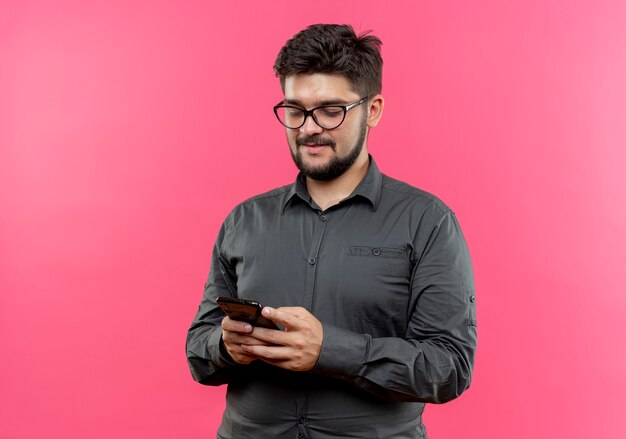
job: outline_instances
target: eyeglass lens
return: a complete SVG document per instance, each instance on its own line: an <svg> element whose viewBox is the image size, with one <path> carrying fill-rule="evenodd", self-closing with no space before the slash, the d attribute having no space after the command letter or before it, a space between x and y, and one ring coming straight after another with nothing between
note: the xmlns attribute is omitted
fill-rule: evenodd
<svg viewBox="0 0 626 439"><path fill-rule="evenodd" d="M321 107L314 110L312 115L317 124L324 129L332 129L337 127L343 122L345 109L342 107ZM299 128L304 124L305 114L303 110L293 107L280 107L276 109L277 115L280 120L286 127L294 129Z"/></svg>

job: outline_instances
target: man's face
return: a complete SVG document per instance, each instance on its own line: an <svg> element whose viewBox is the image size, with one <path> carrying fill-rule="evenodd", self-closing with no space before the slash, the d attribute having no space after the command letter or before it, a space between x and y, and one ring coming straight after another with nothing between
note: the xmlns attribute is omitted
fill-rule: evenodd
<svg viewBox="0 0 626 439"><path fill-rule="evenodd" d="M367 157L366 139L367 135L367 102L348 111L344 121L338 128L327 130L317 125L311 116L307 118L304 125L298 129L286 129L287 137L293 159L297 167L308 177L315 180L327 181L338 177L351 167L358 158ZM322 105L349 105L364 97L353 91L348 80L342 75L318 74L293 75L286 77L284 87L285 103L309 110Z"/></svg>

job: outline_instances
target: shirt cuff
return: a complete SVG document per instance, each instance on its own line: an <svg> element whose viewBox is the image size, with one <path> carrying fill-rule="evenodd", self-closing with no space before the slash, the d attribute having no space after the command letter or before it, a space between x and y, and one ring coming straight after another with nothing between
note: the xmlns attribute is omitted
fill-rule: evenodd
<svg viewBox="0 0 626 439"><path fill-rule="evenodd" d="M238 365L234 361L230 356L223 345L222 338L222 331L220 326L214 330L209 339L209 347L210 357L215 365L220 368L225 368L232 367Z"/></svg>
<svg viewBox="0 0 626 439"><path fill-rule="evenodd" d="M365 361L369 345L369 336L352 332L329 324L323 324L323 340L320 355L317 363L312 372L316 374L330 376L347 380L351 380L358 376L359 372Z"/></svg>

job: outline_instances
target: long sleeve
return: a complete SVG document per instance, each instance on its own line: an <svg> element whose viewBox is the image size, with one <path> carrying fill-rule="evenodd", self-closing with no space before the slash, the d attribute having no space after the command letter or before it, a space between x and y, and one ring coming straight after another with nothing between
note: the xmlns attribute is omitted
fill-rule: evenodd
<svg viewBox="0 0 626 439"><path fill-rule="evenodd" d="M220 230L212 254L211 266L209 276L205 285L203 297L197 313L187 334L186 351L189 368L194 379L202 384L211 385L220 385L228 382L227 370L235 364L220 351L221 329L221 321L225 317L215 300L218 296L234 296L236 287L235 274L221 255L221 246L227 229L226 222Z"/></svg>
<svg viewBox="0 0 626 439"><path fill-rule="evenodd" d="M382 337L376 338L366 334L359 334L328 324L324 324L324 337L321 355L314 372L318 374L340 378L359 388L389 400L443 403L458 397L470 384L477 338L476 325L474 280L467 246L455 216L451 211L447 211L435 222L424 249L412 272L411 293L417 299L409 319L405 337Z"/></svg>

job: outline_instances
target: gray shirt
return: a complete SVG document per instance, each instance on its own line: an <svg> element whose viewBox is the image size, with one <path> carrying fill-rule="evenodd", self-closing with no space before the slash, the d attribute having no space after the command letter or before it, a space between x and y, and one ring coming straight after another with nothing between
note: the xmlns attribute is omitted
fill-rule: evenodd
<svg viewBox="0 0 626 439"><path fill-rule="evenodd" d="M295 183L257 196L238 205L225 220L214 247L211 267L202 302L187 336L187 359L194 379L205 385L228 384L225 411L218 438L426 438L421 416L426 402L443 403L460 395L470 384L476 344L475 289L468 250L454 213L435 196L381 174L371 157L369 171L352 194L338 204L323 212L308 195L304 176L299 175ZM250 365L236 365L220 346L222 312L214 300L220 295L253 299L271 307L302 306L316 316L323 324L323 344L317 365L309 372L289 372L256 360Z"/></svg>

